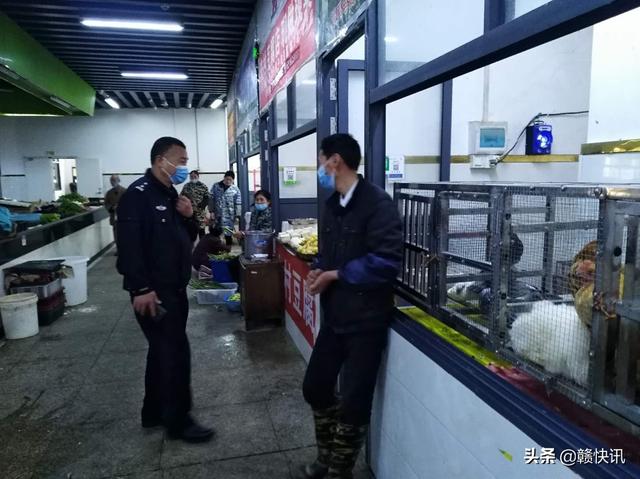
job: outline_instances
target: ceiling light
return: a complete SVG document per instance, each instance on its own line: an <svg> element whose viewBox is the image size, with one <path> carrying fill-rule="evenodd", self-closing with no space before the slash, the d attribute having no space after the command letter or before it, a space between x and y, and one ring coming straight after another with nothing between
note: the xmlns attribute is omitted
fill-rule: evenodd
<svg viewBox="0 0 640 479"><path fill-rule="evenodd" d="M219 107L223 104L223 100L220 98L218 98L214 100L210 106L211 107L209 108L216 109Z"/></svg>
<svg viewBox="0 0 640 479"><path fill-rule="evenodd" d="M155 31L176 32L180 32L184 29L182 25L174 22L135 21L129 20L103 19L86 18L80 22L85 26L89 27L123 29L138 30Z"/></svg>
<svg viewBox="0 0 640 479"><path fill-rule="evenodd" d="M56 117L61 116L63 115L51 114L46 114L24 113L0 113L0 116L19 117L36 117L40 116L45 117Z"/></svg>
<svg viewBox="0 0 640 479"><path fill-rule="evenodd" d="M188 75L181 73L155 72L121 72L121 76L127 78L157 79L166 80L184 80L188 79Z"/></svg>
<svg viewBox="0 0 640 479"><path fill-rule="evenodd" d="M117 101L116 102L113 98L107 97L109 98L105 98L105 101L111 108L116 109L120 109L120 106Z"/></svg>
<svg viewBox="0 0 640 479"><path fill-rule="evenodd" d="M316 80L314 79L305 79L304 81L303 79L301 83L304 85L316 85Z"/></svg>
<svg viewBox="0 0 640 479"><path fill-rule="evenodd" d="M385 42L388 43L394 43L398 42L398 38L394 36L385 36L384 39Z"/></svg>

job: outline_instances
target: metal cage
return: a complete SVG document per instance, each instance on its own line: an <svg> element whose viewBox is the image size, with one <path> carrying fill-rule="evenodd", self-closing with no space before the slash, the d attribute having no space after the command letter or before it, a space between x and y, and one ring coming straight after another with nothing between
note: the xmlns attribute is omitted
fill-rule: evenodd
<svg viewBox="0 0 640 479"><path fill-rule="evenodd" d="M640 327L640 261L639 257L640 190L589 185L550 185L438 183L434 184L395 184L394 197L404 221L404 265L398 280L398 293L461 332L515 364L554 389L636 434L640 429L639 357Z"/></svg>

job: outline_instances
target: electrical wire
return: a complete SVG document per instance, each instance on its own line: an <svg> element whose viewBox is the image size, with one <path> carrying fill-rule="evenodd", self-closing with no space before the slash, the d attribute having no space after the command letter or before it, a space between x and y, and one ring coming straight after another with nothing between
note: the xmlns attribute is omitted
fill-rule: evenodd
<svg viewBox="0 0 640 479"><path fill-rule="evenodd" d="M531 125L538 119L544 117L568 116L577 115L581 115L589 113L589 110L584 110L582 111L565 112L547 113L539 113L534 116L525 126L521 131L511 148L501 155L496 161L496 165L502 162L516 147L519 143L523 136L526 132L527 127Z"/></svg>

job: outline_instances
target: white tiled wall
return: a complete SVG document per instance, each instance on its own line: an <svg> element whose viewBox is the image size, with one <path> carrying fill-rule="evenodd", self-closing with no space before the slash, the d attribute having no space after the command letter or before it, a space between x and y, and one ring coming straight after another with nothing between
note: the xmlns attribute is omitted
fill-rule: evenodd
<svg viewBox="0 0 640 479"><path fill-rule="evenodd" d="M377 479L409 479L502 478L509 477L528 478L551 477L560 479L577 477L572 471L561 465L526 465L523 460L525 448L540 448L547 445L539 445L490 407L470 390L395 332L391 331L387 356L382 368L375 399L372 420L371 465ZM507 460L499 450L506 451L514 457L512 461Z"/></svg>

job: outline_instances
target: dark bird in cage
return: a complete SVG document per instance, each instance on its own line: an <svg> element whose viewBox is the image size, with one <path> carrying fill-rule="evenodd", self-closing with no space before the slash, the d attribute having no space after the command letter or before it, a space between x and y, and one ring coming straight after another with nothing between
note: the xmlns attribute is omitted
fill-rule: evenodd
<svg viewBox="0 0 640 479"><path fill-rule="evenodd" d="M592 241L585 245L574 258L572 265L568 274L568 284L574 299L576 311L581 321L589 327L591 327L593 311L600 311L608 320L617 317L614 308L606 305L600 294L594 296L596 269L597 241ZM623 273L621 273L618 296L620 296L623 289L624 279Z"/></svg>
<svg viewBox="0 0 640 479"><path fill-rule="evenodd" d="M457 301L478 301L478 305L481 313L490 315L492 304L493 293L491 281L485 281L483 282L465 282L456 284L448 290L448 296ZM515 275L511 275L508 287L508 300L523 303L542 300L544 297L542 293L538 288L516 279ZM511 233L508 253L503 259L512 268L521 261L524 251L524 246L517 234Z"/></svg>

